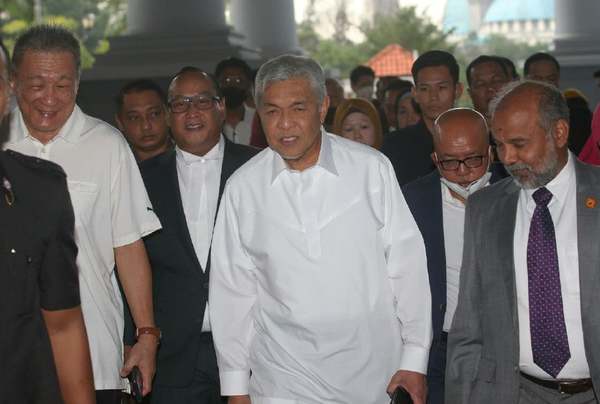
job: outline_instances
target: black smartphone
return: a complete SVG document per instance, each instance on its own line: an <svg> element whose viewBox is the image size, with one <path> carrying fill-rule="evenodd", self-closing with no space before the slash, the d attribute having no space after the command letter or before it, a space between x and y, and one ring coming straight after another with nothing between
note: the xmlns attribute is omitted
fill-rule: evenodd
<svg viewBox="0 0 600 404"><path fill-rule="evenodd" d="M413 401L410 395L403 387L399 386L394 392L392 396L390 404L413 404Z"/></svg>
<svg viewBox="0 0 600 404"><path fill-rule="evenodd" d="M128 378L131 388L131 395L137 403L141 403L143 400L143 393L142 395L143 387L143 382L141 373L138 367L134 366L131 372L129 373Z"/></svg>

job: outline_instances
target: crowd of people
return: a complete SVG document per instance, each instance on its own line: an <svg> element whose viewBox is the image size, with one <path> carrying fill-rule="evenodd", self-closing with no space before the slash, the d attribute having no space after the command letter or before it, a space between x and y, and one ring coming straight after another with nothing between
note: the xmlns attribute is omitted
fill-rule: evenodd
<svg viewBox="0 0 600 404"><path fill-rule="evenodd" d="M0 118L9 121L7 139L0 153L0 317L4 325L0 330L0 403L121 404L124 390L137 390L149 403L248 404L384 404L403 390L415 404L598 403L600 394L600 318L598 314L600 279L600 167L600 112L592 113L584 95L573 88L560 92L560 64L548 53L537 53L526 59L523 80L508 58L481 54L466 67L467 89L473 108L455 106L464 91L455 57L446 51L432 50L419 55L412 67L412 81L394 77L377 77L371 67L357 66L349 75L352 97L311 58L293 55L275 57L254 70L244 61L233 56L218 63L213 73L188 65L175 72L167 90L144 77L125 84L115 98L115 128L83 111L75 104L81 72L80 44L70 31L55 25L34 26L17 39L11 58L3 45L0 51Z"/></svg>

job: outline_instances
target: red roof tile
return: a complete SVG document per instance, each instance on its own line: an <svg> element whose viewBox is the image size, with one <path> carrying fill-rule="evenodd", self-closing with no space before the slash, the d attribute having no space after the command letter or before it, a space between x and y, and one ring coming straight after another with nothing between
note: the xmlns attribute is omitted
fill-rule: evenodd
<svg viewBox="0 0 600 404"><path fill-rule="evenodd" d="M371 58L367 63L375 72L377 77L390 76L411 76L411 68L415 59L414 52L403 49L399 44L390 44Z"/></svg>

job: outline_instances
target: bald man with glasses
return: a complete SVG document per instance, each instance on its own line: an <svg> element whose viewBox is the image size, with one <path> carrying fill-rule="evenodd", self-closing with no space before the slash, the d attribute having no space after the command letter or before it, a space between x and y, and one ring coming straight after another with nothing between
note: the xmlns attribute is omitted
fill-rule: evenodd
<svg viewBox="0 0 600 404"><path fill-rule="evenodd" d="M434 149L431 157L437 169L428 175L405 185L403 190L406 200L424 239L426 250L432 302L433 339L430 352L427 375L429 392L428 404L443 404L447 337L457 303L459 275L462 258L465 203L470 194L502 178L502 172L497 165L493 165L486 120L479 112L468 108L454 108L443 113L435 120L433 137Z"/></svg>
<svg viewBox="0 0 600 404"><path fill-rule="evenodd" d="M225 117L225 101L215 80L208 74L196 68L188 67L178 73L169 85L167 118L176 147L172 150L140 163L140 169L155 211L164 229L145 240L153 272L154 302L156 321L161 327L162 337L157 359L157 372L153 388L152 403L201 403L212 404L221 402L217 367L207 306L212 230L221 195L227 178L256 153L255 149L233 143L225 138L222 133Z"/></svg>

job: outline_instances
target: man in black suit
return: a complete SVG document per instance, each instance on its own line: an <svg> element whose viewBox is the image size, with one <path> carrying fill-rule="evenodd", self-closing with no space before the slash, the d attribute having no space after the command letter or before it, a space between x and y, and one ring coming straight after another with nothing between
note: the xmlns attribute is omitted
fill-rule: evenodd
<svg viewBox="0 0 600 404"><path fill-rule="evenodd" d="M435 168L429 156L433 150L432 136L434 121L440 114L454 106L456 100L461 96L463 89L462 85L459 81L459 67L453 55L447 52L438 50L433 50L423 54L416 60L411 69L415 85L412 91L415 100L422 112L422 120L415 125L390 133L386 138L381 150L392 162L400 186L427 174Z"/></svg>
<svg viewBox="0 0 600 404"><path fill-rule="evenodd" d="M212 231L219 202L227 178L257 152L253 148L229 142L222 134L225 114L225 101L214 78L199 69L188 67L179 72L171 82L168 95L168 120L176 146L174 149L141 163L140 169L155 211L163 227L162 231L145 239L153 271L154 303L156 319L162 330L162 338L157 360L157 369L151 403L221 403L217 366L210 328L207 303Z"/></svg>
<svg viewBox="0 0 600 404"><path fill-rule="evenodd" d="M404 186L403 191L407 202L422 234L425 242L432 301L433 338L428 365L428 404L444 404L444 378L446 359L446 346L448 331L451 324L458 297L458 285L462 256L463 230L465 203L469 195L502 177L491 160L491 149L489 145L488 129L485 118L475 110L467 108L455 108L442 113L435 122L433 139L434 150L431 156L437 170Z"/></svg>

